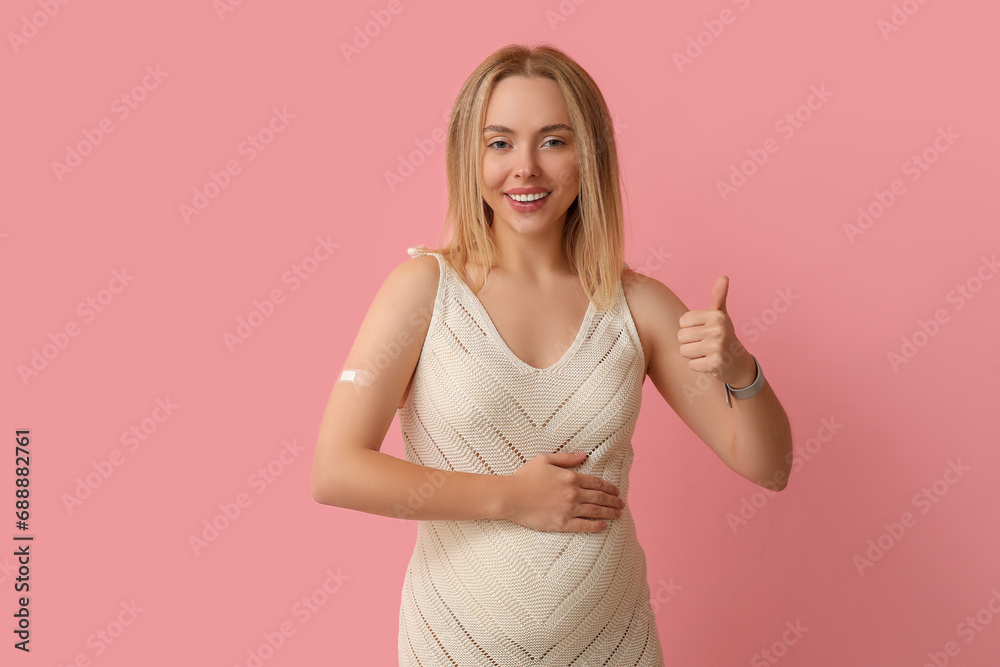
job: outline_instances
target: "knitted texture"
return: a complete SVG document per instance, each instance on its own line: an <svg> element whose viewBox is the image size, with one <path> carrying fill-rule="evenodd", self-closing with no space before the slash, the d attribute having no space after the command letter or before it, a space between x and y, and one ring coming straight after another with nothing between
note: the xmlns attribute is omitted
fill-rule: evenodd
<svg viewBox="0 0 1000 667"><path fill-rule="evenodd" d="M645 558L628 505L620 518L610 520L608 528L598 533L535 531L508 520L418 521L417 540L404 578L399 619L398 652L400 667L518 667L532 665L590 667L663 667L661 647L651 606ZM411 258L430 253L438 259L440 276L433 310L408 397L399 412L406 460L434 469L509 476L538 454L583 451L589 457L572 470L601 477L617 486L627 503L632 452L631 439L640 408L645 367L641 344L619 280L615 303L607 311L590 305L575 341L558 363L538 370L518 359L505 344L478 298L441 255L420 246L408 248Z"/></svg>

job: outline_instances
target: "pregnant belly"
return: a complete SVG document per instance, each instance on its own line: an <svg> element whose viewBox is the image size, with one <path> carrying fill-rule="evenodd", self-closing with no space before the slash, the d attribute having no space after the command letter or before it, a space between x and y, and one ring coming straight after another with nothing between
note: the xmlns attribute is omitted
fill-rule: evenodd
<svg viewBox="0 0 1000 667"><path fill-rule="evenodd" d="M536 655L563 643L568 646L592 641L610 622L624 618L623 624L649 607L649 595L644 554L636 539L634 523L628 509L604 531L597 533L535 531L505 520L449 521L419 521L417 542L407 571L404 595L404 612L419 607L422 618L446 633L466 634L484 642L516 645Z"/></svg>

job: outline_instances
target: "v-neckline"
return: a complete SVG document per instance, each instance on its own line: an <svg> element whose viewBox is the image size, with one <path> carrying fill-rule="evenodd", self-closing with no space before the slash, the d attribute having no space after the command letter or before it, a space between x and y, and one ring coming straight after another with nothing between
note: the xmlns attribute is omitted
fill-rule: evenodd
<svg viewBox="0 0 1000 667"><path fill-rule="evenodd" d="M568 361L580 346L587 332L596 309L592 300L589 303L574 341L561 358L548 367L544 368L537 368L525 362L516 355L512 351L499 333L491 317L483 304L454 268L445 259L445 264L456 280L476 304L491 334L498 345L515 365L522 369L537 373L553 371Z"/></svg>

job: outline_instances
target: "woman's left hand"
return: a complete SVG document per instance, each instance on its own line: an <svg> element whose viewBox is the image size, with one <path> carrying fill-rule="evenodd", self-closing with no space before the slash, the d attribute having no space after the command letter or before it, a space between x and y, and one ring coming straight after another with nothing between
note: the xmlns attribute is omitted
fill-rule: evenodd
<svg viewBox="0 0 1000 667"><path fill-rule="evenodd" d="M722 275L716 281L712 288L710 309L704 310L689 310L680 317L678 336L681 355L688 359L690 368L695 371L709 374L721 382L725 382L735 388L742 388L751 384L756 376L756 366L753 359L737 338L732 321L725 308L729 283L728 276Z"/></svg>

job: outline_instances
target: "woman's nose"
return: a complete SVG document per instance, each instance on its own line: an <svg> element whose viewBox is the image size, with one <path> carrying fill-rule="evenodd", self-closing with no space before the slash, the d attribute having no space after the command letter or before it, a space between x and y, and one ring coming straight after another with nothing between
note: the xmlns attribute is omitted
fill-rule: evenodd
<svg viewBox="0 0 1000 667"><path fill-rule="evenodd" d="M517 158L515 168L515 172L523 177L529 177L537 174L537 161L532 151L528 150L524 150Z"/></svg>

